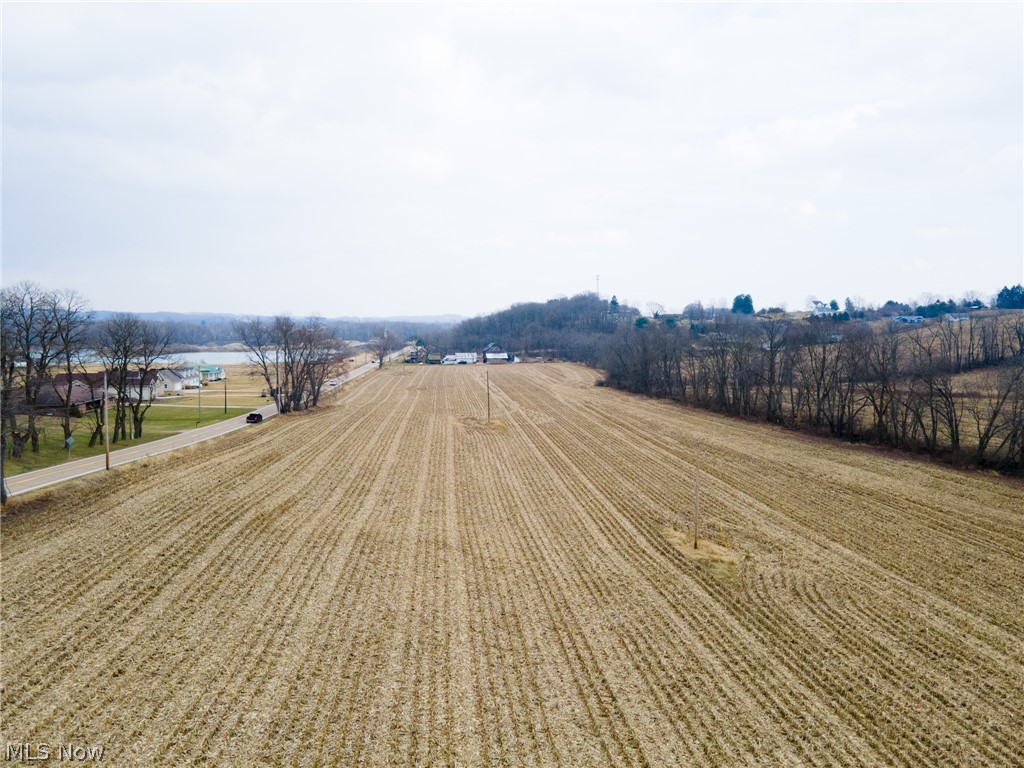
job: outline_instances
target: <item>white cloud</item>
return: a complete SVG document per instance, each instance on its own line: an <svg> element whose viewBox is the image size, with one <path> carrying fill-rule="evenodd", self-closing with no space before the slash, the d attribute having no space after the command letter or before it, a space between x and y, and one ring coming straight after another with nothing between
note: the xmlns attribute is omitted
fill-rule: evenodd
<svg viewBox="0 0 1024 768"><path fill-rule="evenodd" d="M799 205L798 210L801 215L805 217L812 217L816 215L818 211L813 202L809 200L805 200Z"/></svg>
<svg viewBox="0 0 1024 768"><path fill-rule="evenodd" d="M918 230L917 234L921 237L928 239L943 239L951 237L954 235L954 230L949 227L937 227L935 228L923 228Z"/></svg>
<svg viewBox="0 0 1024 768"><path fill-rule="evenodd" d="M820 151L839 141L854 135L865 121L880 117L881 112L897 107L893 102L880 102L873 104L855 105L843 110L805 117L784 117L753 127L744 127L732 131L718 143L718 152L736 167L745 170L757 169L763 166L789 160L795 155L802 155Z"/></svg>
<svg viewBox="0 0 1024 768"><path fill-rule="evenodd" d="M912 260L904 265L904 270L912 272L921 272L930 271L932 267L930 262L921 258L912 259Z"/></svg>
<svg viewBox="0 0 1024 768"><path fill-rule="evenodd" d="M941 227L921 228L916 231L918 237L928 240L945 240L953 238L969 236L972 231L966 227L959 227L939 226Z"/></svg>

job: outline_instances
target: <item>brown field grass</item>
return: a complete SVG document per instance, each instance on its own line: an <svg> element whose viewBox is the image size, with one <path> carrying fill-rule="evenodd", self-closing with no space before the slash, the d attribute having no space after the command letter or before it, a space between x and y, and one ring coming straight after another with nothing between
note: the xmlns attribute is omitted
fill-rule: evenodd
<svg viewBox="0 0 1024 768"><path fill-rule="evenodd" d="M13 501L2 523L3 740L10 743L99 744L112 765L653 765L1012 766L1024 755L1024 487L1021 483L817 440L594 387L594 371L560 364L498 367L490 372L493 425L486 424L483 367L390 367L354 382L317 412L287 416L189 450ZM688 556L696 438L701 439L702 558Z"/></svg>

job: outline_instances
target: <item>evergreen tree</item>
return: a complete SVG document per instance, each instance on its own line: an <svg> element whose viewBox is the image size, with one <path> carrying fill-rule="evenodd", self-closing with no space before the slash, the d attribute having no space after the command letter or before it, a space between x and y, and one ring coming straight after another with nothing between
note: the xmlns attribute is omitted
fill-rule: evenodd
<svg viewBox="0 0 1024 768"><path fill-rule="evenodd" d="M740 294L735 297L733 303L731 312L735 313L739 313L751 315L754 314L754 309L752 299L749 294Z"/></svg>
<svg viewBox="0 0 1024 768"><path fill-rule="evenodd" d="M996 307L1002 309L1024 309L1024 285L1019 284L1011 287L1004 286L997 296Z"/></svg>

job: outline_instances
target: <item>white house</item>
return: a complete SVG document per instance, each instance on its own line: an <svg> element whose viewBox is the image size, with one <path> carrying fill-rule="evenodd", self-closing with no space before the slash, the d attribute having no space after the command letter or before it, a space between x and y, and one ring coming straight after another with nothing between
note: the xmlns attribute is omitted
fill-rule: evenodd
<svg viewBox="0 0 1024 768"><path fill-rule="evenodd" d="M156 387L158 395L168 394L184 390L184 377L174 370L167 368L162 368L157 373L157 382Z"/></svg>
<svg viewBox="0 0 1024 768"><path fill-rule="evenodd" d="M183 379L184 389L196 389L201 387L202 379L199 369L193 366L187 366L174 369Z"/></svg>
<svg viewBox="0 0 1024 768"><path fill-rule="evenodd" d="M203 382L206 383L220 381L226 379L226 373L223 367L215 365L199 365L199 373Z"/></svg>

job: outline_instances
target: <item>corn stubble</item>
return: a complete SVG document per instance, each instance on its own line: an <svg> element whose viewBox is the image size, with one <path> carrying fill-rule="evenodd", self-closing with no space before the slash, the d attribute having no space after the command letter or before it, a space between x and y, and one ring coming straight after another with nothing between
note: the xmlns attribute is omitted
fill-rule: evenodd
<svg viewBox="0 0 1024 768"><path fill-rule="evenodd" d="M1024 750L1024 541L1020 483L816 441L593 387L594 373L578 366L546 365L500 367L490 372L492 426L485 421L484 371L479 368L394 368L353 384L320 412L283 418L187 452L11 504L3 525L3 738L8 742L103 744L106 762L119 765L821 765L882 766L1018 765ZM725 554L711 561L687 556L677 544L691 534L695 444L701 439L701 524Z"/></svg>

